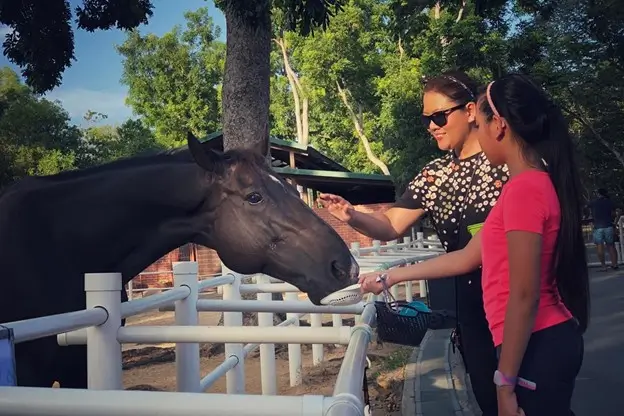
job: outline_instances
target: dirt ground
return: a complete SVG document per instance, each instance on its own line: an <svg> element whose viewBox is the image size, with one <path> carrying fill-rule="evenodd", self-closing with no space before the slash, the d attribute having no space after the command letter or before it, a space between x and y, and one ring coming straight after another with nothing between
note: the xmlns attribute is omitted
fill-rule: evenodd
<svg viewBox="0 0 624 416"><path fill-rule="evenodd" d="M368 370L369 395L374 416L401 416L400 410L403 382L403 367L411 353L411 349L387 344L380 346L373 344L369 350L368 356L373 367ZM276 369L279 395L319 394L331 397L344 353L344 347L325 346L324 362L317 366L312 365L311 348L307 346L302 347L303 375L303 384L296 387L290 387L287 348L280 349L276 347ZM149 348L140 350L132 350L124 352L124 365L131 368L125 368L123 374L124 389L175 391L176 385L176 374L173 351L160 348ZM246 394L261 394L261 382L260 361L257 353L245 360ZM225 357L221 353L213 356L201 358L201 373L205 375L222 363ZM226 393L225 377L221 377L206 393ZM152 363L146 363L149 359ZM131 358L129 352L133 353Z"/></svg>
<svg viewBox="0 0 624 416"><path fill-rule="evenodd" d="M390 344L380 345L374 341L369 347L368 355L372 365L367 374L370 398L374 416L401 416L400 410L403 384L403 369L413 349ZM125 389L176 391L176 378L174 344L165 345L140 346L130 344L123 347L123 380ZM321 394L331 397L338 372L342 363L345 347L325 346L324 362L317 366L312 366L312 356L311 345L302 345L303 385L290 388L287 345L276 345L276 369L279 395ZM246 394L261 394L261 378L259 354L257 350L245 359ZM206 375L224 361L221 344L201 344L201 374ZM174 323L173 312L154 312L129 318L126 325L169 325ZM200 325L216 325L219 319L219 313L211 313L201 312L200 317ZM224 376L209 389L206 393L226 393ZM352 316L342 315L344 325L352 324ZM331 314L323 317L324 325L331 325ZM306 321L302 320L302 325L307 325Z"/></svg>

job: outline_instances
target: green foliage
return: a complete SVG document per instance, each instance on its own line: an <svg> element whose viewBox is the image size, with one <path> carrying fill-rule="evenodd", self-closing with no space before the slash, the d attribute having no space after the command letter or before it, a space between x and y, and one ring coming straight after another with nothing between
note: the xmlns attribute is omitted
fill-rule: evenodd
<svg viewBox="0 0 624 416"><path fill-rule="evenodd" d="M56 173L73 166L80 140L80 131L74 126L69 125L69 116L59 104L34 96L28 88L21 83L17 74L7 67L0 69L0 149L2 149L0 160L0 188L23 176L36 174L40 175Z"/></svg>
<svg viewBox="0 0 624 416"><path fill-rule="evenodd" d="M30 89L21 83L17 74L6 66L0 70L0 150L0 189L20 178L32 175L50 175L66 170L92 166L145 152L161 150L165 147L157 142L151 131L139 120L128 120L119 126L111 126L107 125L91 127L82 130L71 124L69 116L59 103L40 98L34 95ZM85 116L85 120L95 122L107 119L107 115L89 111Z"/></svg>
<svg viewBox="0 0 624 416"><path fill-rule="evenodd" d="M500 16L502 5L495 11L487 9L488 21L474 13L474 4L462 12L462 18L458 20L459 11L458 2L443 2L438 14L432 8L435 2L419 1L395 1L351 0L333 17L328 29L311 37L303 37L294 32L286 32L284 36L289 46L289 58L310 96L310 137L315 146L352 170L379 173L379 169L368 160L348 111L338 94L337 84L348 91L351 104L361 116L365 133L376 155L388 164L400 190L426 162L441 154L420 122L422 107L422 78L455 68L464 69L477 78L484 81L505 70L508 56L507 26ZM278 60L272 92L280 95L271 98L274 133L291 132L294 125L289 87L281 70L281 54L275 49L272 58Z"/></svg>
<svg viewBox="0 0 624 416"><path fill-rule="evenodd" d="M135 120L129 119L119 126L112 126L108 125L98 126L88 128L83 131L83 137L77 159L76 164L79 168L97 165L109 162L117 159L129 157L143 153L161 150L166 148L156 141L155 137L149 129L144 126L140 120Z"/></svg>
<svg viewBox="0 0 624 416"><path fill-rule="evenodd" d="M463 69L483 83L510 71L528 73L544 85L566 114L577 143L580 167L587 192L600 186L624 202L624 185L620 179L624 171L624 76L624 2L608 0L344 0L216 0L217 7L246 24L267 24L267 7L271 7L272 35L286 43L289 62L309 103L309 129L311 144L353 171L379 173L379 168L368 159L353 119L354 114L375 155L388 165L399 191L426 162L441 154L421 123L423 78L450 69ZM225 45L217 40L220 32L204 8L186 14L186 27L176 27L161 37L131 31L118 50L124 58L123 82L129 87L128 102L140 119L127 121L120 126L98 126L80 130L68 123L68 116L58 104L33 96L60 84L61 75L74 58L71 14L65 2L56 0L42 3L33 0L1 4L0 21L16 30L5 37L5 56L22 67L29 87L21 84L16 74L5 68L0 73L0 185L27 174L44 174L96 164L146 151L182 145L187 129L200 136L222 128L221 89L224 77ZM80 29L134 28L152 15L150 0L86 0L77 13ZM289 140L297 140L292 90L285 73L281 49L274 43L270 58L270 134ZM101 122L106 116L90 112L85 119ZM247 97L244 108L257 108L256 97ZM250 33L235 33L239 42ZM348 107L338 92L345 91ZM238 67L229 77L243 73Z"/></svg>
<svg viewBox="0 0 624 416"><path fill-rule="evenodd" d="M288 30L295 31L305 36L314 33L314 27L321 27L324 31L328 27L330 19L340 10L344 0L273 0L272 2L267 0L215 0L215 5L225 13L235 13L243 20L248 22L252 25L257 25L259 21L257 20L263 10L267 5L271 5L275 11L281 14L282 18L283 28Z"/></svg>
<svg viewBox="0 0 624 416"><path fill-rule="evenodd" d="M64 0L50 0L44 1L36 0L6 1L0 3L0 23L9 26L12 30L5 36L4 53L11 62L23 68L22 75L26 78L26 82L36 93L44 93L61 84L62 74L71 64L74 59L74 35L70 20L72 16L69 2ZM143 23L152 15L152 3L148 0L84 0L83 5L76 8L78 28L90 31L115 27L119 29L132 29Z"/></svg>
<svg viewBox="0 0 624 416"><path fill-rule="evenodd" d="M142 116L145 124L154 129L158 141L169 148L183 144L188 130L199 136L219 129L221 116L220 87L223 77L225 53L225 46L222 42L214 40L220 35L220 28L215 26L205 7L193 12L184 13L187 21L185 31L177 26L161 37L151 34L143 36L136 31L129 33L123 44L117 48L123 59L124 70L122 80L129 88L127 103L132 106L135 113Z"/></svg>
<svg viewBox="0 0 624 416"><path fill-rule="evenodd" d="M512 65L540 80L563 109L578 140L579 162L588 197L592 190L602 186L609 189L611 195L624 202L624 186L620 179L624 171L624 141L621 133L624 127L624 37L620 34L624 19L624 3L599 0L565 0L556 3L547 1L543 5L535 4L528 8L518 8L526 13L518 34L512 41Z"/></svg>

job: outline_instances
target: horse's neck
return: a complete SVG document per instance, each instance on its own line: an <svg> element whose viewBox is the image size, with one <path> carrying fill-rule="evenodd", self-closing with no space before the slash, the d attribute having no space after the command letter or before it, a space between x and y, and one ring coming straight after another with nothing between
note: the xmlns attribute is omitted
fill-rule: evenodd
<svg viewBox="0 0 624 416"><path fill-rule="evenodd" d="M43 210L51 228L56 252L67 257L66 263L79 265L81 272L121 272L126 282L162 256L191 240L195 230L190 222L192 214L203 202L205 195L200 188L199 167L193 163L174 163L107 171L63 181L46 183L42 187Z"/></svg>

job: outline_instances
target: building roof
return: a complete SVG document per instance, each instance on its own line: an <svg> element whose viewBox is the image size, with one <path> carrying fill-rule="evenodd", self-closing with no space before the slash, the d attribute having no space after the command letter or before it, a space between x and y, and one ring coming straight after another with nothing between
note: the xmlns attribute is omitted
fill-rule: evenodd
<svg viewBox="0 0 624 416"><path fill-rule="evenodd" d="M304 146L296 142L283 140L275 137L270 137L272 164L275 171L286 178L291 179L300 185L320 192L337 194L354 204L366 204L394 202L396 198L396 190L391 176L378 174L354 173L310 146ZM223 150L223 132L214 132L202 140L205 146L218 150ZM290 168L290 155L292 151L295 161L295 168Z"/></svg>

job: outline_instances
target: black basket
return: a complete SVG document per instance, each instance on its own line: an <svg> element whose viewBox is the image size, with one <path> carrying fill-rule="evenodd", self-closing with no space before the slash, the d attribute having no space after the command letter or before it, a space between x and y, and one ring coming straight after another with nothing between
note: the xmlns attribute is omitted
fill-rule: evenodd
<svg viewBox="0 0 624 416"><path fill-rule="evenodd" d="M377 314L377 333L379 341L411 346L419 346L429 327L433 313L419 311L414 308L404 301L395 301L390 303L382 301L375 301L375 305ZM401 309L410 309L416 311L416 316L400 315Z"/></svg>
<svg viewBox="0 0 624 416"><path fill-rule="evenodd" d="M382 278L384 288L383 293L386 301L375 301L377 328L377 336L380 341L409 346L419 346L423 339L426 333L430 329L438 329L444 326L449 317L447 313L434 311L428 312L421 311L411 306L405 301L396 301L385 284L385 279ZM409 309L415 311L416 315L403 315L399 313L405 309Z"/></svg>

